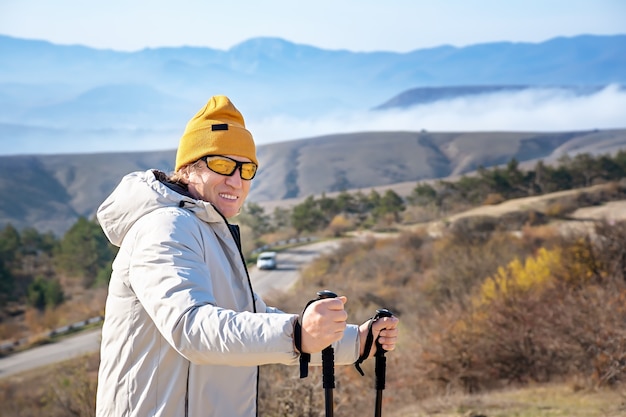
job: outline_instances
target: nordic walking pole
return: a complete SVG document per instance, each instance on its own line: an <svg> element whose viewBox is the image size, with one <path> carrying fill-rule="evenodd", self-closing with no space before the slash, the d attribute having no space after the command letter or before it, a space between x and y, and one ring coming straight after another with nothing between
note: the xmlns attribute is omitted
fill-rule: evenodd
<svg viewBox="0 0 626 417"><path fill-rule="evenodd" d="M332 346L329 346L322 350L323 387L325 391L325 413L326 417L333 417L334 411L333 389L335 388L334 365L334 350ZM336 294L327 290L317 292L318 300L329 298L337 298Z"/></svg>
<svg viewBox="0 0 626 417"><path fill-rule="evenodd" d="M382 402L383 390L385 389L386 377L386 362L385 351L377 338L376 342L375 363L375 386L377 391L376 396L376 402L375 417L382 417ZM387 309L378 309L374 321L384 317L391 317L394 315Z"/></svg>
<svg viewBox="0 0 626 417"><path fill-rule="evenodd" d="M322 351L323 388L325 389L325 399L326 417L333 417L333 389L335 388L334 369L334 350L332 346L329 346ZM300 378L304 378L308 376L308 366L310 359L310 354L302 351L301 343L302 333L301 324L297 321L294 332L294 337L296 348L300 353ZM337 294L327 290L317 292L318 298L308 302L302 313L302 318L307 307L313 302L329 298L337 298Z"/></svg>

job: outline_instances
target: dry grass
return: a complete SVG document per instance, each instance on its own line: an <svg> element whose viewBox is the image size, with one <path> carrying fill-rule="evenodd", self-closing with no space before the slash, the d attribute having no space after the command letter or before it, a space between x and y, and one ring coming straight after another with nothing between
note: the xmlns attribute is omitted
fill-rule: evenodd
<svg viewBox="0 0 626 417"><path fill-rule="evenodd" d="M433 397L419 401L409 401L398 399L392 386L384 390L383 415L390 417L476 417L481 415L489 417L623 417L626 413L626 387L614 389L584 389L573 383L554 383L507 389L474 395L454 394ZM59 416L71 416L70 409L78 407L76 398L70 400L51 387L70 384L74 392L93 394L97 354L76 361L63 363L0 380L0 417ZM356 397L337 405L345 415L350 417L350 404L355 401L363 404L373 412L375 393L366 383L359 391ZM321 387L313 383L310 389L305 389L300 392L308 394L306 400L319 407L320 416L323 411L323 391ZM345 376L340 376L339 390L346 390ZM293 371L288 375L294 384L301 385ZM76 376L77 369L81 372L77 379L69 380L69 376ZM309 379L319 379L314 370ZM82 399L90 406L90 399ZM291 392L291 399L298 401ZM91 414L79 414L86 417Z"/></svg>
<svg viewBox="0 0 626 417"><path fill-rule="evenodd" d="M580 390L570 384L562 383L558 384L549 384L502 390L476 395L452 395L432 398L411 405L397 412L389 414L390 417L509 417L623 417L626 413L626 389Z"/></svg>
<svg viewBox="0 0 626 417"><path fill-rule="evenodd" d="M68 361L14 375L0 380L0 417L68 417L73 416L90 417L95 415L95 392L99 359L99 354L96 353Z"/></svg>

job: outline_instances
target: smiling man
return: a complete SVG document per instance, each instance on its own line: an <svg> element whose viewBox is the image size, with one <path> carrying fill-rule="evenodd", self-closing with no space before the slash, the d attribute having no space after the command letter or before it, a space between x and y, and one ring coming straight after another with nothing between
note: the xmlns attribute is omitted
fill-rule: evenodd
<svg viewBox="0 0 626 417"><path fill-rule="evenodd" d="M301 316L284 313L267 305L253 290L241 250L239 229L226 220L238 214L245 201L258 166L255 144L241 114L226 96L214 96L188 123L177 150L176 171L170 175L152 170L128 174L97 211L98 220L109 240L120 248L113 265L103 328L96 408L98 417L129 416L252 417L257 415L258 366L271 363L296 364L301 353L317 354L328 345L334 345L336 364L352 364L365 352L369 321L359 326L346 324L345 296L317 301ZM398 319L390 317L371 324L372 332L388 351L395 348ZM298 351L294 338L296 322L301 336ZM311 357L312 363L320 363L319 354Z"/></svg>

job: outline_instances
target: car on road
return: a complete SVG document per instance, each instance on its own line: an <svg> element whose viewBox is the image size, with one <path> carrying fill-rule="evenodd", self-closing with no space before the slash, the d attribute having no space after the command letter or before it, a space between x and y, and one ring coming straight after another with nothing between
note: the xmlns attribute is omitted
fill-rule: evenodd
<svg viewBox="0 0 626 417"><path fill-rule="evenodd" d="M269 270L277 268L277 256L276 252L263 252L258 255L256 266L260 270L267 269Z"/></svg>

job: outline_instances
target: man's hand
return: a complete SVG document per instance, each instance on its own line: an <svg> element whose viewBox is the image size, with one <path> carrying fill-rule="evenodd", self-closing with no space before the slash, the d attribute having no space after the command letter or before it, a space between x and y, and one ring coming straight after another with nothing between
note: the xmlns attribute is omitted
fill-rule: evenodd
<svg viewBox="0 0 626 417"><path fill-rule="evenodd" d="M306 309L301 319L302 333L302 351L308 353L314 353L319 352L333 343L341 339L346 328L347 314L344 309L344 304L348 301L344 295L339 297L323 299L311 303Z"/></svg>
<svg viewBox="0 0 626 417"><path fill-rule="evenodd" d="M390 317L382 317L372 324L372 332L375 342L378 337L378 341L386 351L394 351L397 340L399 319L394 316ZM360 355L363 354L368 333L369 320L359 327L360 335ZM376 351L375 345L370 351L369 357L372 357Z"/></svg>

